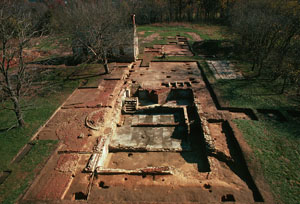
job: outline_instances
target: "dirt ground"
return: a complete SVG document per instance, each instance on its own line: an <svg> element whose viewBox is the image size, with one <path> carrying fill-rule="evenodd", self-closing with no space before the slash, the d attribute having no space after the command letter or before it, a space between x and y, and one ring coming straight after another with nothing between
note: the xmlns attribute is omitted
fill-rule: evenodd
<svg viewBox="0 0 300 204"><path fill-rule="evenodd" d="M197 41L202 41L203 39L197 34L193 32L187 32L188 35L189 33L190 37L191 35L193 39L190 40Z"/></svg>
<svg viewBox="0 0 300 204"><path fill-rule="evenodd" d="M222 202L251 203L261 202L272 203L269 191L257 169L251 169L255 164L248 161L248 157L243 157L244 153L251 154L251 150L243 140L239 132L229 121L235 118L248 120L252 119L246 113L223 110L218 110L211 96L197 62L150 62L148 67L142 67L139 60L131 66L121 67L124 71L116 77L104 79L99 82L98 88L88 89L77 89L39 133L37 139L60 140L60 146L49 160L40 174L22 198L19 203L72 203L76 201L82 203L218 203ZM141 99L139 108L150 109L154 107L145 105L144 100L153 100L147 96L155 93L157 97L165 98L161 104L153 104L168 108L182 108L184 113L183 124L186 129L183 133L179 131L172 117L168 116L167 126L168 134L160 133L170 144L165 145L172 145L171 137L182 141L186 136L192 149L185 152L184 148L174 151L139 151L134 144L130 152L120 148L118 151L109 151L105 159L104 166L99 167L118 171L123 173L104 174L84 171L92 156L104 151L104 146L100 150L95 147L101 139L122 138L121 133L126 134L126 122L121 119L128 118L139 120L143 119L142 125L146 126L148 136L153 137L157 134L159 126L166 125L163 120L155 119L163 116L163 112L156 113L146 121L145 117L133 113L129 117L119 108L128 87L139 87L131 90L145 90L150 93L144 96L137 91L135 97ZM165 166L172 168L172 173L165 175L157 173L128 174L123 172L144 168L160 167ZM124 143L145 142L146 147L152 145L141 132L140 138L131 137ZM92 129L88 127L86 121L89 115L100 129ZM189 56L191 52L183 52L170 48L172 52ZM90 115L94 112L100 110L101 114ZM137 123L128 124L128 129ZM187 135L178 138L178 133ZM208 142L212 147L208 149ZM166 98L165 93L170 94Z"/></svg>
<svg viewBox="0 0 300 204"><path fill-rule="evenodd" d="M159 35L158 33L154 33L150 35L143 39L142 43L147 43L151 42L160 36Z"/></svg>

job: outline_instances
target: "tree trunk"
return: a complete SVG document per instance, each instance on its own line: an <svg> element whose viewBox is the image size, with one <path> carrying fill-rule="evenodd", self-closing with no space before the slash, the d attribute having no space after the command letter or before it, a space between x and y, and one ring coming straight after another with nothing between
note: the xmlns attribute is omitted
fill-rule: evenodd
<svg viewBox="0 0 300 204"><path fill-rule="evenodd" d="M173 1L169 0L169 21L173 21L173 15L172 2Z"/></svg>
<svg viewBox="0 0 300 204"><path fill-rule="evenodd" d="M285 90L287 83L287 78L289 77L285 76L284 79L284 81L281 89L280 94L283 94Z"/></svg>
<svg viewBox="0 0 300 204"><path fill-rule="evenodd" d="M259 64L259 58L257 54L256 56L254 56L253 60L252 67L251 71L254 71L257 66L258 68Z"/></svg>
<svg viewBox="0 0 300 204"><path fill-rule="evenodd" d="M182 0L179 0L179 9L178 7L179 11L179 18L178 18L180 22L182 19Z"/></svg>
<svg viewBox="0 0 300 204"><path fill-rule="evenodd" d="M256 60L253 60L252 67L251 71L254 71L256 66Z"/></svg>
<svg viewBox="0 0 300 204"><path fill-rule="evenodd" d="M200 13L199 15L200 11L200 9L201 8L197 7L196 18L197 22L200 18Z"/></svg>
<svg viewBox="0 0 300 204"><path fill-rule="evenodd" d="M25 122L23 118L23 114L21 109L20 106L19 100L15 97L12 98L12 99L14 106L14 111L17 118L17 120L19 127L21 127L25 126Z"/></svg>
<svg viewBox="0 0 300 204"><path fill-rule="evenodd" d="M261 59L259 63L258 64L259 69L258 72L257 77L261 76L262 68L263 70L264 60Z"/></svg>
<svg viewBox="0 0 300 204"><path fill-rule="evenodd" d="M108 74L109 72L108 61L106 57L104 60L104 65L105 73Z"/></svg>

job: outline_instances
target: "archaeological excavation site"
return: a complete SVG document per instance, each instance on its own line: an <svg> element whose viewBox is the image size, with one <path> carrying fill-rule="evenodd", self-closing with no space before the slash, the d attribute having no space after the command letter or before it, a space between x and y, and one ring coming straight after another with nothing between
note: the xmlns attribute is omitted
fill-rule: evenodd
<svg viewBox="0 0 300 204"><path fill-rule="evenodd" d="M144 57L132 63L111 63L111 74L101 76L98 86L78 87L71 95L35 135L35 140L59 140L58 146L32 184L20 200L20 203L182 203L273 203L268 186L251 156L252 151L243 138L242 134L231 120L235 119L248 120L258 120L256 114L250 109L223 107L220 103L198 61L171 61L163 58L167 56L193 56L186 38L181 36L170 36L167 43L144 48ZM227 79L238 79L243 77L229 61L209 60L207 64L216 78Z"/></svg>

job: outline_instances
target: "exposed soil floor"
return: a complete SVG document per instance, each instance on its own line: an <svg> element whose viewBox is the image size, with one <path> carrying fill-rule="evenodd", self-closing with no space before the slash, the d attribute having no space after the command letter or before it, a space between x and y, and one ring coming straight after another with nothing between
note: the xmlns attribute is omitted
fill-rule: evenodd
<svg viewBox="0 0 300 204"><path fill-rule="evenodd" d="M158 33L154 33L146 37L143 41L143 43L147 43L151 42L155 39L159 37L159 34ZM144 33L140 33L138 34L142 34Z"/></svg>
<svg viewBox="0 0 300 204"><path fill-rule="evenodd" d="M77 200L86 203L219 203L223 202L246 203L254 203L258 202L273 203L270 194L259 174L252 176L256 172L242 154L252 151L244 142L240 134L229 121L236 118L248 120L252 119L244 112L236 113L224 110L218 110L204 81L203 76L197 62L150 62L148 67L140 66L141 61L131 64L117 64L111 76L104 76L99 82L99 88L77 89L37 135L37 139L60 140L60 145L19 203L72 203ZM131 97L137 101L132 112L126 112L124 108L124 99ZM184 52L169 45L165 51L177 55L192 55L189 50ZM93 164L91 172L86 170L93 159L93 155L99 155L98 164ZM160 167L168 167L172 171L164 173L154 169ZM140 169L149 168L140 174ZM128 171L137 171L133 175ZM187 40L179 39L178 42ZM103 163L99 162L102 158ZM101 172L105 169L106 173Z"/></svg>
<svg viewBox="0 0 300 204"><path fill-rule="evenodd" d="M165 149L177 151L187 150L191 148L188 141L187 142L186 128L182 126L176 125L169 127L131 127L141 123L164 123L166 122L175 123L174 115L135 115L133 116L128 116L124 118L124 124L122 127L118 128L110 143L110 147L113 146L116 148L121 146L130 149L130 147L133 147L155 151L153 150Z"/></svg>
<svg viewBox="0 0 300 204"><path fill-rule="evenodd" d="M203 39L197 34L193 32L188 32L186 33L192 37L193 38L189 40L198 41L202 41Z"/></svg>

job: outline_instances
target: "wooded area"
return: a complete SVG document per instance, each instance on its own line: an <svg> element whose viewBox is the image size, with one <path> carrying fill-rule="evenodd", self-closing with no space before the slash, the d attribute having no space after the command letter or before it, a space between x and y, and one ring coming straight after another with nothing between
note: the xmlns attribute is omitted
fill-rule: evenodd
<svg viewBox="0 0 300 204"><path fill-rule="evenodd" d="M299 88L300 71L299 67L300 63L299 59L300 53L300 43L299 39L300 29L300 12L298 4L290 4L289 2L271 1L245 1L237 2L231 11L230 25L233 30L238 36L237 40L239 53L243 56L241 59L252 62L252 70L257 72L256 76L258 77L262 75L266 78L273 80L281 78L283 80L283 84L280 93L283 93L286 87L287 83L294 84Z"/></svg>

